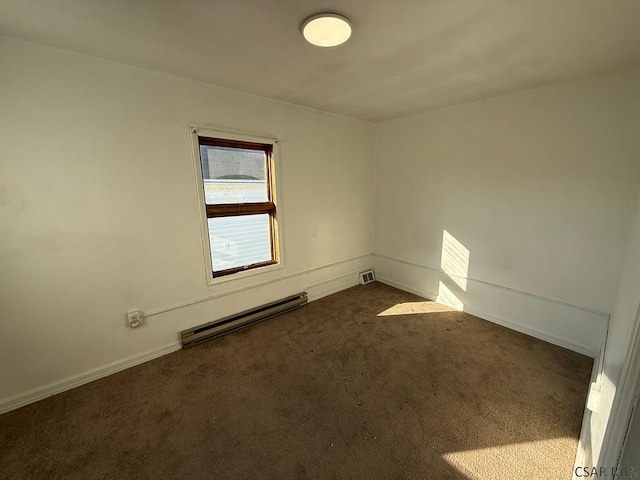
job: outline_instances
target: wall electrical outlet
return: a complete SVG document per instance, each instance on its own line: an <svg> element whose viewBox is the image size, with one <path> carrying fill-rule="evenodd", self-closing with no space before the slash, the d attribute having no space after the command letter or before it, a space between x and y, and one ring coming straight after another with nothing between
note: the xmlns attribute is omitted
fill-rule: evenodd
<svg viewBox="0 0 640 480"><path fill-rule="evenodd" d="M601 384L593 382L595 383L591 383L587 401L587 406L586 404L587 409L595 413L600 413L600 408L602 401Z"/></svg>
<svg viewBox="0 0 640 480"><path fill-rule="evenodd" d="M143 312L139 310L132 310L126 313L128 327L134 328L138 327L142 324L144 316Z"/></svg>

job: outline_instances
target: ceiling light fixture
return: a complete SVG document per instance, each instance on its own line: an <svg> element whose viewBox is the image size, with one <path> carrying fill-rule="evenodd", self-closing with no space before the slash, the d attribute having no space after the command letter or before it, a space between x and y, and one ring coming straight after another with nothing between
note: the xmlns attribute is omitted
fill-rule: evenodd
<svg viewBox="0 0 640 480"><path fill-rule="evenodd" d="M303 23L301 29L303 35L308 42L319 47L334 47L345 43L350 37L352 32L352 28L348 19L340 15L332 13L321 13L308 18Z"/></svg>

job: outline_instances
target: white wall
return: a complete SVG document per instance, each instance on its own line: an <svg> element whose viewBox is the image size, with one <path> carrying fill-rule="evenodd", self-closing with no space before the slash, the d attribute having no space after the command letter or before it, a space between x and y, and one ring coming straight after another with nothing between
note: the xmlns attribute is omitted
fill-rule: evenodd
<svg viewBox="0 0 640 480"><path fill-rule="evenodd" d="M601 346L608 313L614 311L603 375L611 382L603 387L611 407L634 321L629 314L637 304L637 239L629 243L625 273L615 302L639 181L640 70L496 98L377 125L375 178L376 206L373 210L373 125L333 116L104 60L0 37L0 412L177 348L178 331L306 288L315 297L354 284L356 272L371 264L374 213L377 276L390 283L450 303L459 299L468 311L593 355ZM210 287L206 286L189 137L189 124L216 126L280 138L279 171L285 269ZM140 330L126 328L123 313L133 307L154 311L210 296L211 300L153 315ZM602 436L609 412L594 429ZM443 231L448 249L442 264Z"/></svg>
<svg viewBox="0 0 640 480"><path fill-rule="evenodd" d="M626 246L640 178L640 69L617 74L494 98L476 103L378 124L376 155L375 265L379 278L429 296L461 303L468 311L594 356L601 347L606 329L606 313L611 313ZM447 241L443 266L443 232L451 234Z"/></svg>
<svg viewBox="0 0 640 480"><path fill-rule="evenodd" d="M355 272L371 264L373 230L373 125L313 111L83 55L0 37L0 409L5 410L136 362L176 349L179 331L307 288L316 296L357 283ZM205 125L274 136L281 141L277 169L285 269L211 287L206 286L188 125ZM150 317L141 329L126 328L124 313L133 306L149 311L279 278L283 280Z"/></svg>

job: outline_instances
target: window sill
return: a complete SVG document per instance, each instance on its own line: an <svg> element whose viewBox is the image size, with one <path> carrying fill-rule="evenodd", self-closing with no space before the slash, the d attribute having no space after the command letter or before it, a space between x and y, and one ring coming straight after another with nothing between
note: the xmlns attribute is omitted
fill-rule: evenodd
<svg viewBox="0 0 640 480"><path fill-rule="evenodd" d="M207 284L210 286L243 279L257 275L261 275L282 269L284 265L282 261L275 264L235 273L218 277L214 277L210 271L207 277Z"/></svg>

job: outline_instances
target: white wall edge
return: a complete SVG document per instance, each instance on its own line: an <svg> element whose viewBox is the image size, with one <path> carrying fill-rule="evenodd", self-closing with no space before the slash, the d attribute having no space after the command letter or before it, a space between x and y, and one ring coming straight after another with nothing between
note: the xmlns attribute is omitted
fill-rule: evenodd
<svg viewBox="0 0 640 480"><path fill-rule="evenodd" d="M591 448L591 411L586 407L589 402L588 396L585 405L579 440L575 458L572 479L583 478L577 476L578 469L585 467L594 467ZM589 394L591 393L591 384L597 382L601 372L601 364L603 360L603 353L601 350L594 360L590 379Z"/></svg>
<svg viewBox="0 0 640 480"><path fill-rule="evenodd" d="M66 378L32 390L0 400L0 415L38 401L99 379L129 368L177 351L181 349L181 343L177 341L139 354L127 357L97 368L75 375ZM317 300L359 284L358 273L365 269L359 269L308 285L304 288L308 293L308 302ZM372 254L367 254L321 267L317 267L304 272L293 274L297 276L306 273L311 273L321 269L328 268L345 262L359 260ZM261 284L233 291L233 293L259 287ZM279 280L284 281L292 276L286 277L264 283L273 283ZM184 308L193 304L187 303L177 308Z"/></svg>
<svg viewBox="0 0 640 480"><path fill-rule="evenodd" d="M34 389L2 400L0 403L0 414L16 409L96 380L146 362L180 350L182 345L178 342L173 343L116 361L103 366L64 379L60 381L51 383L43 387Z"/></svg>
<svg viewBox="0 0 640 480"><path fill-rule="evenodd" d="M628 354L625 360L625 366L620 376L619 386L615 394L607 427L604 438L600 457L596 462L598 466L620 466L634 408L636 394L640 385L640 305L636 316Z"/></svg>
<svg viewBox="0 0 640 480"><path fill-rule="evenodd" d="M482 319L539 339L570 350L583 354L595 359L599 352L586 346L567 341L536 329L527 327L508 319L498 317L485 311L473 307L465 304L463 311ZM436 301L437 295L431 292L402 284L384 277L377 276L377 280L388 285L414 294L432 301Z"/></svg>

